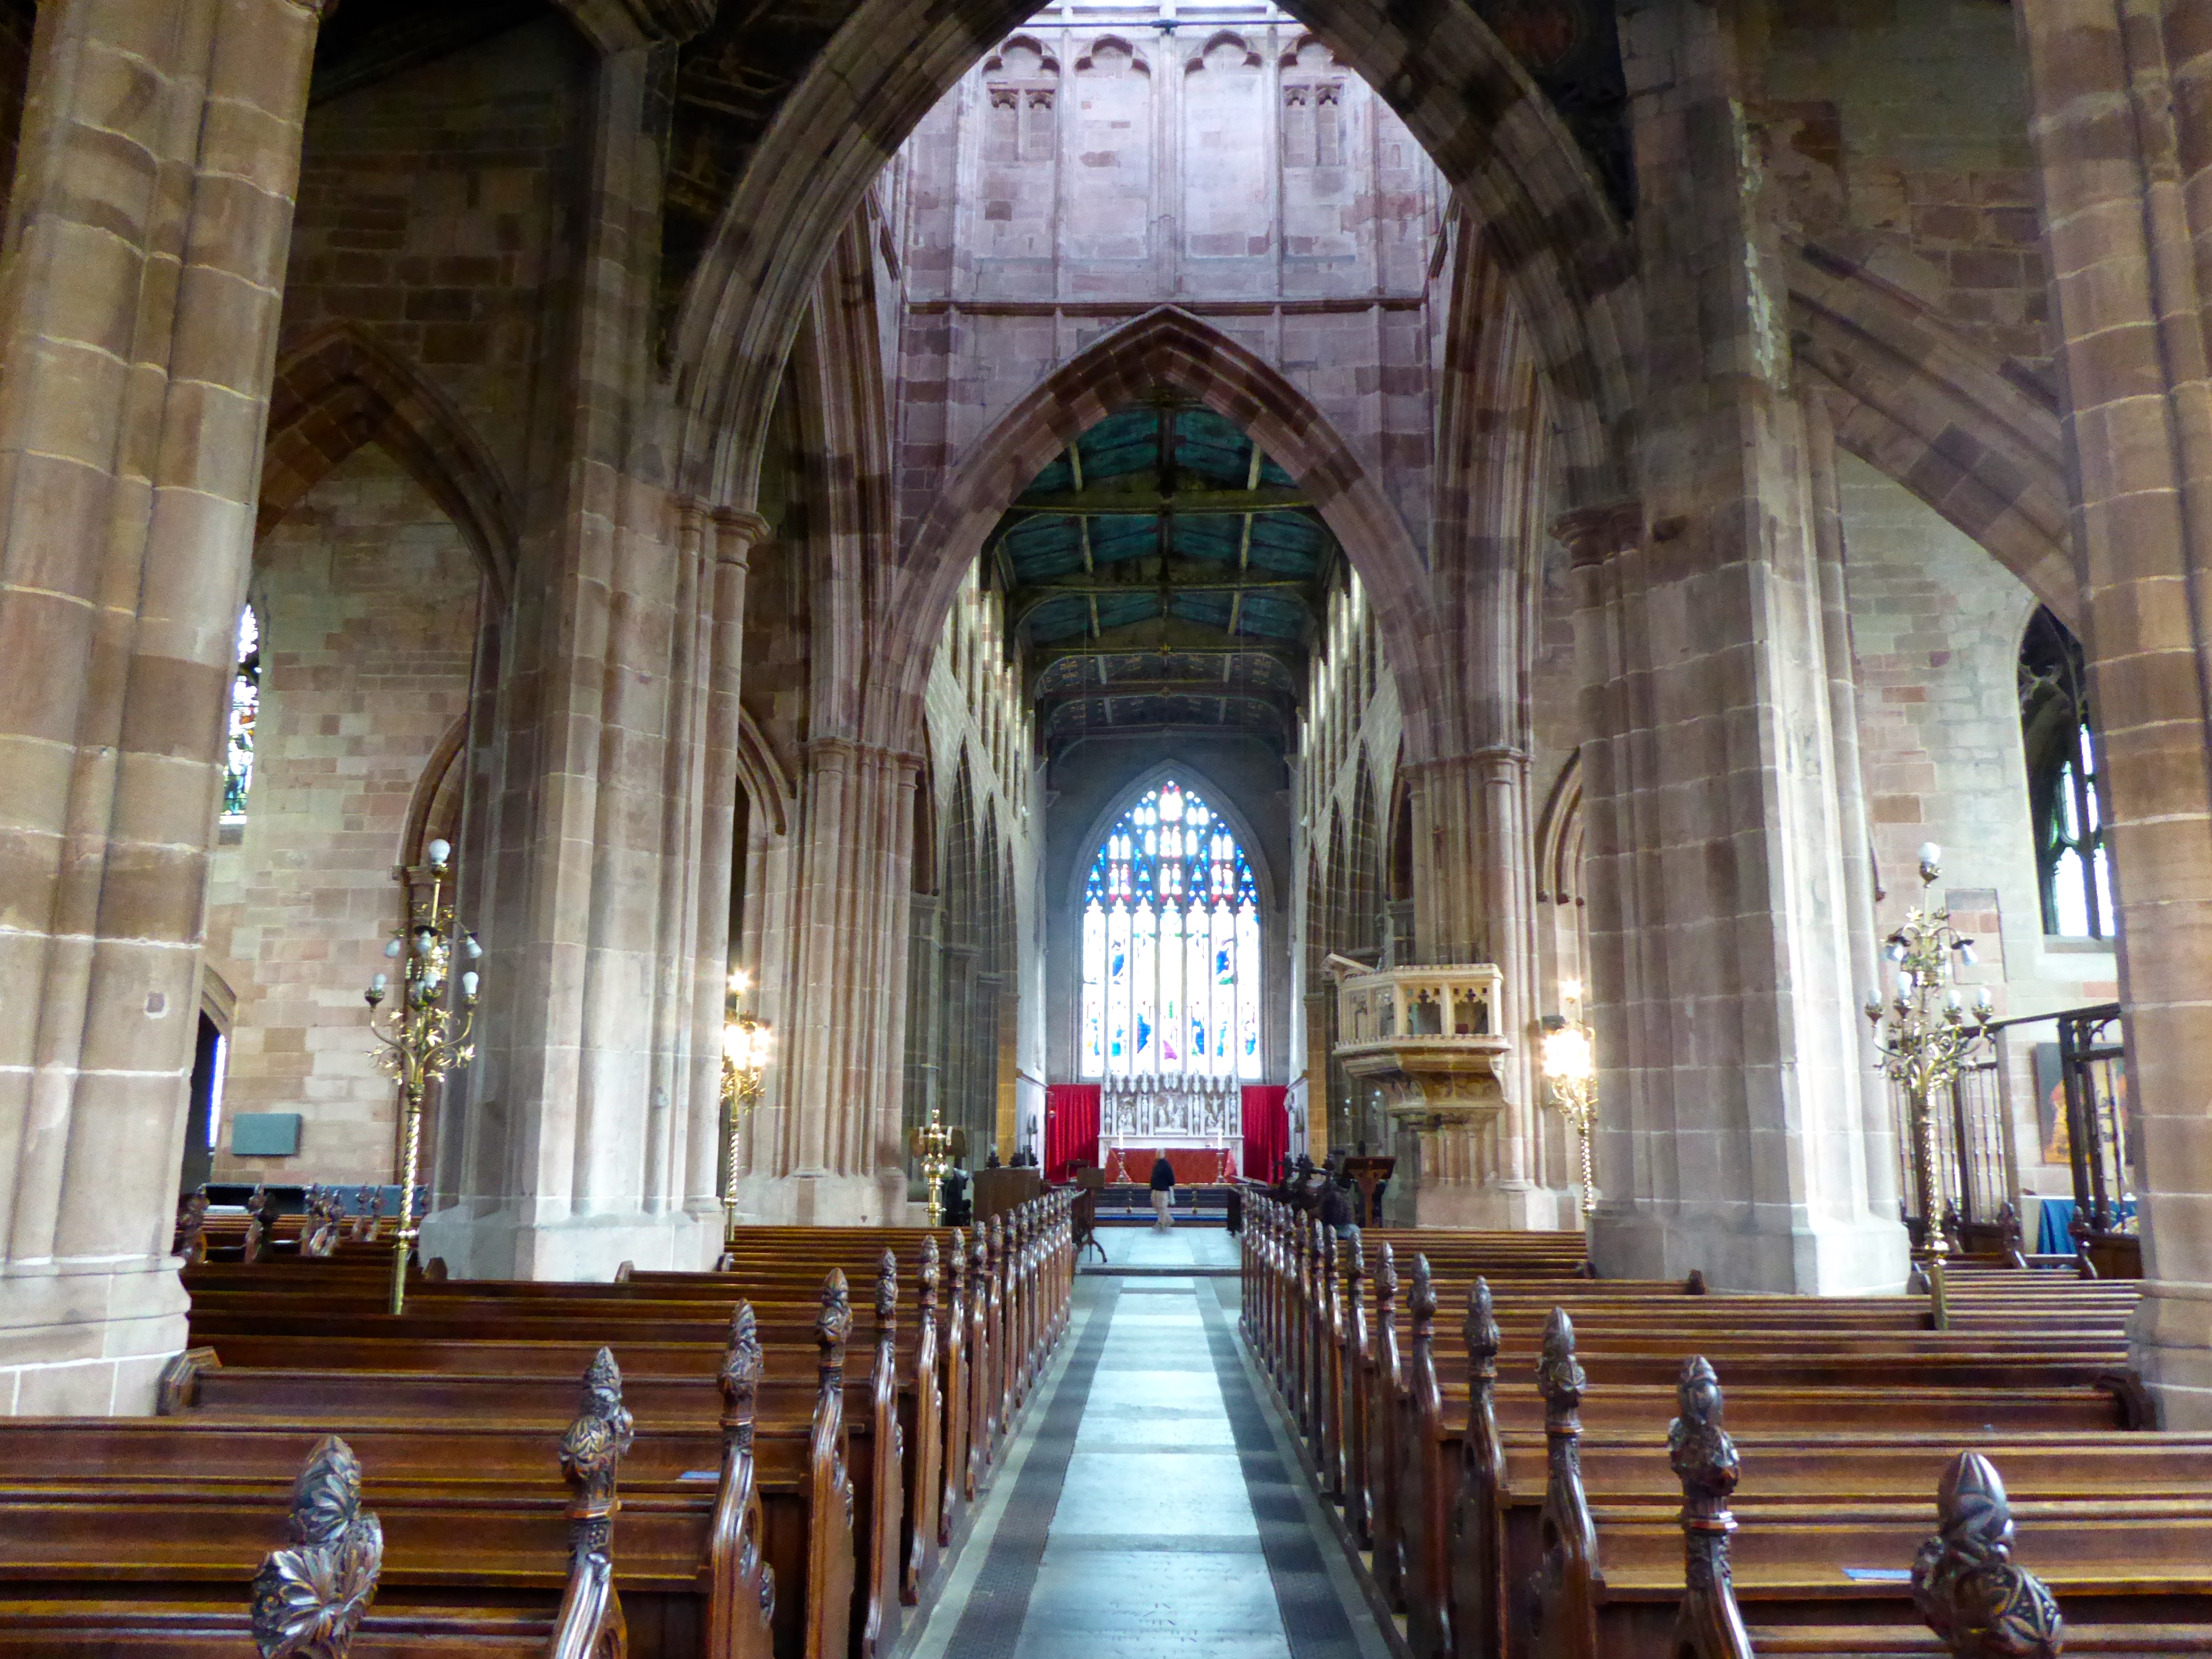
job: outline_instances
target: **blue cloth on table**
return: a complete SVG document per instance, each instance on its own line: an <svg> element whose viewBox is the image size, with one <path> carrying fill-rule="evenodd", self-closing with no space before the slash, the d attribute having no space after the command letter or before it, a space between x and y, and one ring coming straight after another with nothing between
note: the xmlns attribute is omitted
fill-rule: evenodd
<svg viewBox="0 0 2212 1659"><path fill-rule="evenodd" d="M2071 1255L2075 1248L2069 1229L2077 1206L2073 1199L2045 1198L2040 1200L2039 1231L2035 1253L2049 1255ZM2134 1200L2123 1200L2116 1206L2122 1220L2132 1219L2136 1212Z"/></svg>

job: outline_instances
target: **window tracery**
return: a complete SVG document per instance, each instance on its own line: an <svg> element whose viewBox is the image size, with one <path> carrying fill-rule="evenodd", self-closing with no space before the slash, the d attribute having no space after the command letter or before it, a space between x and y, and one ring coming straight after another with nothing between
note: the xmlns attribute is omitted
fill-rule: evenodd
<svg viewBox="0 0 2212 1659"><path fill-rule="evenodd" d="M1116 822L1097 848L1086 884L1082 923L1081 1075L1087 1078L1164 1074L1258 1079L1261 1075L1257 890L1249 858L1225 820L1199 795L1170 781L1146 793Z"/></svg>

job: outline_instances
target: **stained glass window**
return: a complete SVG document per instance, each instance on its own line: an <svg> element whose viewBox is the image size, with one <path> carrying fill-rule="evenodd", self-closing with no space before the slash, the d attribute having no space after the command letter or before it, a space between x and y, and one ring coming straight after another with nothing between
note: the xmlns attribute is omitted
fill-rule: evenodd
<svg viewBox="0 0 2212 1659"><path fill-rule="evenodd" d="M1261 1075L1258 903L1249 860L1224 821L1201 797L1170 781L1146 793L1110 830L1098 848L1087 881L1083 921L1082 1075L1194 1074L1255 1079Z"/></svg>
<svg viewBox="0 0 2212 1659"><path fill-rule="evenodd" d="M255 727L258 709L260 628L255 611L250 605L241 611L237 632L235 665L227 726L226 769L222 818L234 822L244 820L252 775Z"/></svg>

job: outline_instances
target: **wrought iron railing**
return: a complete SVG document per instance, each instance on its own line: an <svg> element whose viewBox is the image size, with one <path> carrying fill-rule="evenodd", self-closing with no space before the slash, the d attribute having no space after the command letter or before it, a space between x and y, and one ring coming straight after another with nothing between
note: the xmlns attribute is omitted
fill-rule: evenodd
<svg viewBox="0 0 2212 1659"><path fill-rule="evenodd" d="M2017 1155L1997 1060L1990 1060L1964 1067L1947 1094L1938 1097L1935 1176L1930 1186L1948 1229L1991 1223L2021 1189ZM1924 1225L1918 1207L1917 1156L1922 1142L1911 1118L1912 1104L1903 1087L1892 1084L1891 1097L1899 1164L1900 1211L1917 1243Z"/></svg>
<svg viewBox="0 0 2212 1659"><path fill-rule="evenodd" d="M2077 1232L2086 1228L2092 1236L2135 1233L2134 1144L2126 1087L2121 1006L2116 1003L2064 1012L2057 1017Z"/></svg>

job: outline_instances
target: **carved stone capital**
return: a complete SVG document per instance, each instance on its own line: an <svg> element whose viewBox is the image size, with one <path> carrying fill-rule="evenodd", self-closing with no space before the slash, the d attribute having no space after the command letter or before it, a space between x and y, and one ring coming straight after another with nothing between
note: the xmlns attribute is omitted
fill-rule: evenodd
<svg viewBox="0 0 2212 1659"><path fill-rule="evenodd" d="M1567 548L1572 565L1577 568L1601 564L1616 554L1636 545L1644 532L1642 503L1633 500L1572 510L1556 518L1551 527L1552 536Z"/></svg>
<svg viewBox="0 0 2212 1659"><path fill-rule="evenodd" d="M680 43L701 33L714 21L719 0L556 0L603 56L665 43Z"/></svg>
<svg viewBox="0 0 2212 1659"><path fill-rule="evenodd" d="M723 508L715 510L712 518L716 531L715 556L720 562L744 564L750 550L772 538L773 528L763 515L747 509Z"/></svg>

